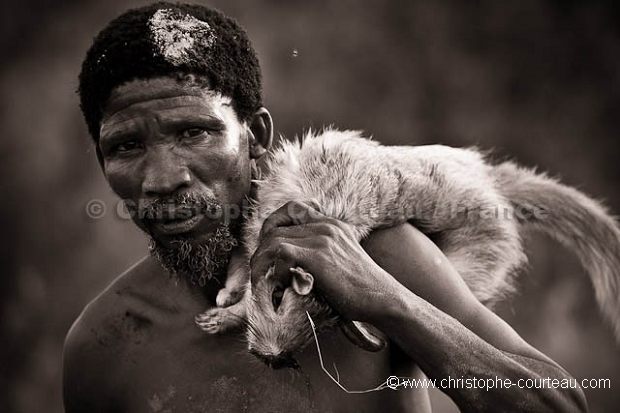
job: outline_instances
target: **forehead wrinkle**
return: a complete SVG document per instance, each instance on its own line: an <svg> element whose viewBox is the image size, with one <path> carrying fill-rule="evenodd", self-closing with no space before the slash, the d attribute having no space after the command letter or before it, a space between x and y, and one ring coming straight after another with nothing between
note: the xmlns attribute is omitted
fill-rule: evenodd
<svg viewBox="0 0 620 413"><path fill-rule="evenodd" d="M205 86L184 83L166 76L149 79L137 79L123 84L113 89L104 108L103 118L107 113L111 115L128 107L134 104L150 100L162 99L163 100L169 99L173 100L177 99L196 98L203 102L211 100L215 100L223 104L232 102L232 98L228 96L224 96L219 92L212 90Z"/></svg>
<svg viewBox="0 0 620 413"><path fill-rule="evenodd" d="M100 135L100 139L104 140L109 137L127 131L131 131L135 129L135 125L139 123L141 119L131 118L120 119L116 120L113 116L112 118L108 119L101 123Z"/></svg>
<svg viewBox="0 0 620 413"><path fill-rule="evenodd" d="M181 122L185 120L195 120L202 119L223 121L222 117L218 115L216 111L211 108L206 108L202 106L196 107L189 105L187 106L164 109L159 110L153 114L154 117L160 124L165 123L172 123Z"/></svg>
<svg viewBox="0 0 620 413"><path fill-rule="evenodd" d="M125 97L120 97L110 101L108 107L112 107L114 110L105 110L101 120L103 121L116 116L124 117L134 117L135 113L143 109L148 110L175 107L202 106L207 102L203 97L195 95L178 95L171 97L155 97L151 99L145 99L140 97L130 96L129 98Z"/></svg>
<svg viewBox="0 0 620 413"><path fill-rule="evenodd" d="M149 134L157 130L161 130L158 119L154 118L138 117L140 118L132 118L120 121L108 127L104 128L102 127L100 135L100 143L104 142L108 139L112 140L118 137L132 136L136 135L136 136L140 135L144 132Z"/></svg>
<svg viewBox="0 0 620 413"><path fill-rule="evenodd" d="M176 108L184 108L188 107L206 109L210 112L219 106L232 107L232 99L228 97L217 94L211 96L183 95L179 96L156 98L148 100L142 99L137 99L133 102L131 99L118 106L113 103L118 100L123 101L123 98L115 99L109 106L115 107L113 112L106 111L102 117L102 123L114 117L127 118L135 117L135 113L143 109L147 112L150 110L173 110ZM146 105L146 109L141 107Z"/></svg>
<svg viewBox="0 0 620 413"><path fill-rule="evenodd" d="M135 123L153 117L158 125L167 123L171 123L177 120L182 121L183 115L188 114L187 119L210 118L225 123L223 117L219 114L217 110L219 106L231 107L231 99L222 95L213 93L212 100L208 100L205 96L185 95L166 98L147 100L140 100L135 102L131 102L112 113L104 116L101 123L101 135L107 134L109 129L123 129L123 124L127 124L129 128Z"/></svg>

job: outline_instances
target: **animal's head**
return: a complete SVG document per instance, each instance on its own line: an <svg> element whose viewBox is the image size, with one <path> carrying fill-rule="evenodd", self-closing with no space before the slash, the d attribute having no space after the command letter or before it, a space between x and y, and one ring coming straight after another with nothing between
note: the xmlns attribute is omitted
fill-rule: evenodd
<svg viewBox="0 0 620 413"><path fill-rule="evenodd" d="M247 338L249 351L263 361L272 368L290 367L295 368L299 367L292 355L303 348L313 340L313 332L305 311L310 314L316 325L317 330L324 330L336 324L337 318L328 305L319 297L312 292L314 279L312 275L298 268L291 269L286 277L282 278L275 277L272 266L265 275L252 280L252 299L248 306L248 323Z"/></svg>

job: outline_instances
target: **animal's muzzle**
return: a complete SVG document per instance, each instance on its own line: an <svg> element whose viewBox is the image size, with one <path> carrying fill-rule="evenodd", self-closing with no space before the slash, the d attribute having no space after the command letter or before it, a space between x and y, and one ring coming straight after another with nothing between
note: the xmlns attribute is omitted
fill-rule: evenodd
<svg viewBox="0 0 620 413"><path fill-rule="evenodd" d="M299 366L297 362L290 354L284 353L277 355L263 355L252 349L251 348L250 353L254 355L270 367L274 369L290 368L295 369L299 369Z"/></svg>

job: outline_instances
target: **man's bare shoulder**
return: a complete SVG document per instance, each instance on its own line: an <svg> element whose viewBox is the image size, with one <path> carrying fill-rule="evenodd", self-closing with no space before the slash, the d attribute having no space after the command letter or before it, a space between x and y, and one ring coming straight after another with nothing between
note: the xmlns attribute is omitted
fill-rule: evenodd
<svg viewBox="0 0 620 413"><path fill-rule="evenodd" d="M63 390L66 411L100 411L102 402L109 408L113 400L107 400L108 389L114 385L114 378L128 344L137 340L141 332L135 325L141 323L147 325L151 322L139 308L149 308L141 303L148 293L140 292L138 286L145 285L150 290L149 278L156 276L162 270L155 267L149 258L145 258L130 268L118 277L85 307L70 329L65 339L63 359ZM105 401L97 400L99 396L105 397ZM129 319L133 326L127 324ZM115 393L110 389L109 394Z"/></svg>
<svg viewBox="0 0 620 413"><path fill-rule="evenodd" d="M76 344L88 337L96 329L100 327L112 316L118 313L120 309L130 304L129 302L132 297L138 298L141 295L137 286L142 285L150 287L146 279L152 270L153 266L150 259L146 258L137 263L115 279L110 285L93 299L83 310L72 326L67 336L65 346L69 344Z"/></svg>

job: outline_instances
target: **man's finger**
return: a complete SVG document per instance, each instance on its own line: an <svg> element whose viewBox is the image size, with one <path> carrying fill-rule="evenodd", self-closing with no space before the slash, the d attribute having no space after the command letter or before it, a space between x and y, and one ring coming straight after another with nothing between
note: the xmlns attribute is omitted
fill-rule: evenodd
<svg viewBox="0 0 620 413"><path fill-rule="evenodd" d="M274 262L276 253L275 249L258 249L252 256L250 260L250 274L252 279L255 279L255 277L260 277L264 276L269 268Z"/></svg>
<svg viewBox="0 0 620 413"><path fill-rule="evenodd" d="M331 223L323 222L312 222L314 223L286 226L273 227L272 229L265 233L265 237L259 239L261 243L271 239L295 239L310 238L323 235L326 236L332 236L337 229Z"/></svg>
<svg viewBox="0 0 620 413"><path fill-rule="evenodd" d="M304 252L304 248L288 243L282 243L280 246L276 255L276 259L274 263L274 272L273 276L278 280L284 280L286 284L288 284L291 276L290 269L298 266Z"/></svg>
<svg viewBox="0 0 620 413"><path fill-rule="evenodd" d="M328 218L315 209L303 203L295 201L289 201L270 215L264 222L259 235L261 238L271 230L277 227L306 224L325 221Z"/></svg>
<svg viewBox="0 0 620 413"><path fill-rule="evenodd" d="M291 240L286 242L282 242L276 246L270 249L264 249L255 253L250 261L250 269L252 277L263 277L271 266L275 265L275 275L279 277L286 273L290 267L296 266L302 255L304 248L301 246L293 244L296 240Z"/></svg>

